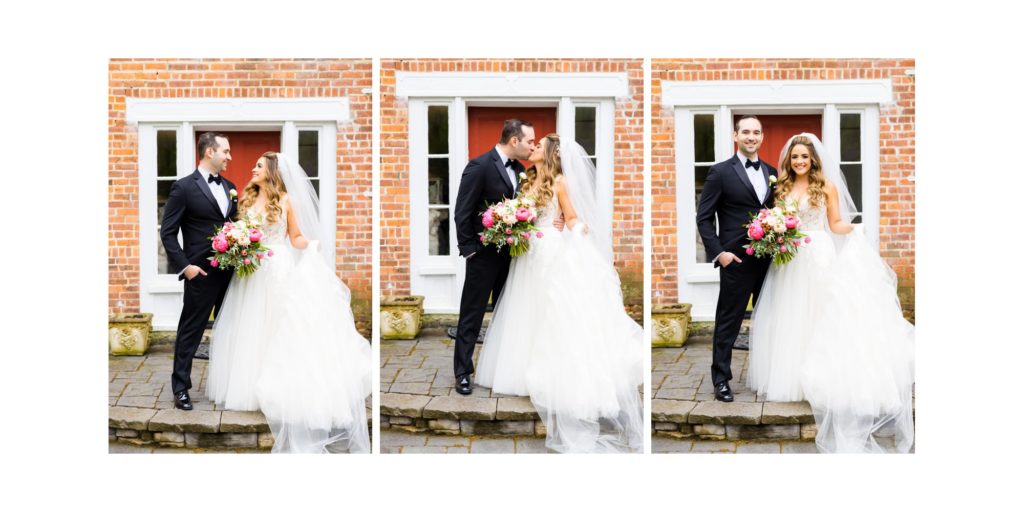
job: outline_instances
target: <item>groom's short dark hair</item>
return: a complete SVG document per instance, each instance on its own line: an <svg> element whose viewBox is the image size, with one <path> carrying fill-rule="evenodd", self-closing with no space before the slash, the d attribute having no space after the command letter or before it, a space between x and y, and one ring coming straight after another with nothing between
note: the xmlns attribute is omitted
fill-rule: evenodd
<svg viewBox="0 0 1024 512"><path fill-rule="evenodd" d="M199 136L197 143L197 152L200 159L205 158L205 152L207 148L212 148L216 151L219 146L216 140L218 137L228 139L224 134L217 132L205 132Z"/></svg>
<svg viewBox="0 0 1024 512"><path fill-rule="evenodd" d="M519 137L521 140L523 136L522 126L532 127L533 126L530 122L515 118L505 120L502 131L500 141L501 144L506 144L514 137Z"/></svg>
<svg viewBox="0 0 1024 512"><path fill-rule="evenodd" d="M734 133L739 131L740 122L748 119L752 119L756 121L761 125L760 120L754 115L743 115L736 120L734 127Z"/></svg>

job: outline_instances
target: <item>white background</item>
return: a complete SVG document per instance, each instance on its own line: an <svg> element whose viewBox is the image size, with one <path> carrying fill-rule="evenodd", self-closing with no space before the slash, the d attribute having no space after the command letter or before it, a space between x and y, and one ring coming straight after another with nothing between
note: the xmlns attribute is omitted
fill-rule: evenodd
<svg viewBox="0 0 1024 512"><path fill-rule="evenodd" d="M740 1L688 6L681 2L408 2L312 3L293 0L286 2L88 2L65 7L21 2L5 6L0 83L2 160L0 263L3 279L0 461L0 497L8 510L63 505L154 510L237 508L302 510L317 503L333 509L544 510L555 504L637 510L658 506L670 509L883 509L945 505L955 509L1006 506L1018 492L1022 438L1020 393L1011 380L1021 369L1019 241L1021 116L1017 18L995 2L978 0L957 9L922 4L923 11L894 1L791 4ZM348 456L330 457L217 455L135 456L107 455L105 323L107 312L107 64L110 57L141 57L840 57L917 59L917 325L918 354L917 453L911 456L687 455L597 456Z"/></svg>

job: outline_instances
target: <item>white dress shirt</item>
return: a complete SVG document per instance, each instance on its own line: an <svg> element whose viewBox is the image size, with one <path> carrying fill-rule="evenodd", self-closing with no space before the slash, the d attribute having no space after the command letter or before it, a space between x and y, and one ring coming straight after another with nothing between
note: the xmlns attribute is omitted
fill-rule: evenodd
<svg viewBox="0 0 1024 512"><path fill-rule="evenodd" d="M509 160L509 158L503 153L498 145L496 145L495 148L499 155L502 159L502 164L506 166L505 170L508 175L510 179L514 189L518 187L518 179L513 168L506 165Z"/></svg>
<svg viewBox="0 0 1024 512"><path fill-rule="evenodd" d="M226 216L228 211L229 204L229 200L223 186L217 183L209 182L209 177L213 174L199 166L198 169L202 176L202 180L209 188L220 208L222 215Z"/></svg>

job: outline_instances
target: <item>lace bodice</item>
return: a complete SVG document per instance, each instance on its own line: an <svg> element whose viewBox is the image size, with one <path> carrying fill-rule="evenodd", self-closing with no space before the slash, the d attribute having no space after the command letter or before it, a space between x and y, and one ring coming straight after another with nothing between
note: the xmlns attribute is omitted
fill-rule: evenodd
<svg viewBox="0 0 1024 512"><path fill-rule="evenodd" d="M826 230L827 222L827 210L825 206L816 207L812 207L809 202L809 197L804 197L799 199L798 210L798 215L802 222L801 231L816 230Z"/></svg>
<svg viewBox="0 0 1024 512"><path fill-rule="evenodd" d="M262 244L285 244L287 241L287 211L283 209L277 221L272 224L264 223L262 229L263 235ZM266 212L255 212L259 215L266 219Z"/></svg>
<svg viewBox="0 0 1024 512"><path fill-rule="evenodd" d="M550 201L550 203L541 208L538 208L537 212L538 218L533 224L538 227L548 227L553 225L554 220L558 218L561 213L558 201L557 196L553 196Z"/></svg>

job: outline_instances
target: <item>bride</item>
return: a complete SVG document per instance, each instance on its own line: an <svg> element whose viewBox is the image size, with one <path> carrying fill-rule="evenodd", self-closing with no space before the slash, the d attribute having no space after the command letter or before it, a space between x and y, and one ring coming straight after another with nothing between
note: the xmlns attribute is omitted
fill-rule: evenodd
<svg viewBox="0 0 1024 512"><path fill-rule="evenodd" d="M811 238L811 243L803 245L790 264L770 267L751 321L751 337L747 386L773 401L809 401L817 424L816 444L820 452L907 452L913 447L914 433L912 388L914 380L914 327L903 318L896 294L896 276L873 249L860 227L850 223L855 208L838 165L825 154L821 141L814 135L805 133L792 137L784 147L780 160L776 199L797 202L802 231Z"/></svg>
<svg viewBox="0 0 1024 512"><path fill-rule="evenodd" d="M477 371L477 382L496 393L529 396L547 431L546 447L557 452L642 452L643 419L638 386L642 383L643 331L624 311L619 280L610 256L610 228L599 214L594 194L595 170L582 147L573 141L561 142L557 133L544 137L529 159L535 165L522 186L521 195L534 198L539 217L533 224L540 229L526 254L514 259L482 348ZM559 231L551 223L564 214L566 231Z"/></svg>
<svg viewBox="0 0 1024 512"><path fill-rule="evenodd" d="M232 279L214 326L207 386L207 397L229 410L262 410L275 437L273 452L322 453L329 451L370 452L364 401L370 392L370 344L356 331L349 303L349 291L333 272L334 248L321 246L314 236L320 233L317 196L304 171L289 155L269 151L259 158L239 202L239 216L258 215L263 219L263 244L273 251L253 275Z"/></svg>

